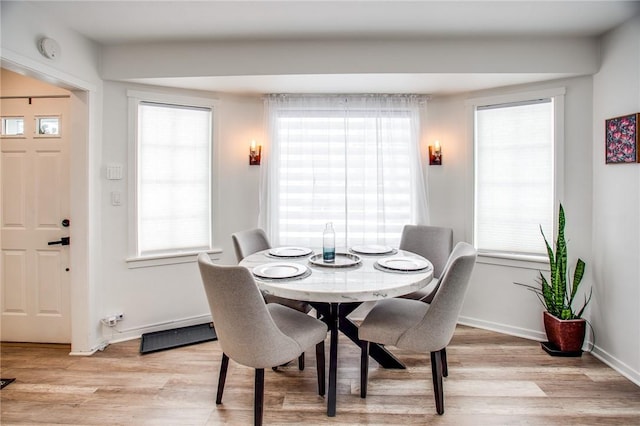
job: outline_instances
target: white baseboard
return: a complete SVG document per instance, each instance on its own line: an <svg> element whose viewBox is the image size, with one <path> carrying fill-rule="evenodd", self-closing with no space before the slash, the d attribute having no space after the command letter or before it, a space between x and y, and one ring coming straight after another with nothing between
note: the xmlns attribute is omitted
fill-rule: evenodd
<svg viewBox="0 0 640 426"><path fill-rule="evenodd" d="M108 342L103 340L103 341L98 344L88 351L73 351L68 354L71 356L90 356L96 353L96 352L104 350L109 344Z"/></svg>
<svg viewBox="0 0 640 426"><path fill-rule="evenodd" d="M466 317L461 316L458 321L459 324L470 326L513 336L541 342L546 341L546 334L540 331L521 328L498 323L491 322L474 318Z"/></svg>
<svg viewBox="0 0 640 426"><path fill-rule="evenodd" d="M640 386L640 372L634 370L623 362L614 357L596 345L591 353L597 358L604 363L634 383L638 386Z"/></svg>

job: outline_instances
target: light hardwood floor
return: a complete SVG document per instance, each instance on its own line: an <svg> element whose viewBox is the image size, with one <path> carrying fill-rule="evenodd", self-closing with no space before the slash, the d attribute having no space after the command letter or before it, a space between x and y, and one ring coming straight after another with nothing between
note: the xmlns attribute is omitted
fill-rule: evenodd
<svg viewBox="0 0 640 426"><path fill-rule="evenodd" d="M295 362L277 371L265 371L265 424L356 424L521 425L640 425L640 388L590 355L574 358L552 357L543 352L538 343L460 325L448 350L449 377L445 379L445 414L439 417L435 412L428 356L393 349L407 366L407 370L383 370L372 360L370 364L368 398L359 398L359 349L342 335L339 350L338 394L337 417L327 418L325 400L316 394L315 353L306 353L306 370L300 372ZM91 357L69 357L69 346L2 343L0 375L4 378L15 377L16 381L0 392L0 424L5 425L21 424L184 425L252 424L253 415L253 370L230 361L223 405L215 406L215 395L221 352L216 341L145 355L139 355L139 340L112 345Z"/></svg>

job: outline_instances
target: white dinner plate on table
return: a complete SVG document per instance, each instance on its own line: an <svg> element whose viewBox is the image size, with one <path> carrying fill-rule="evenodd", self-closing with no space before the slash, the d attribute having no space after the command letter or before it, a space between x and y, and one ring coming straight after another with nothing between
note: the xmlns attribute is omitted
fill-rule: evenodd
<svg viewBox="0 0 640 426"><path fill-rule="evenodd" d="M426 268L430 265L426 260L418 258L401 256L395 256L393 257L388 257L377 261L377 264L382 267L390 270L401 271L418 271Z"/></svg>
<svg viewBox="0 0 640 426"><path fill-rule="evenodd" d="M300 257L308 255L312 253L312 249L304 247L286 246L288 247L284 247L274 248L270 249L268 253L273 256L278 257Z"/></svg>
<svg viewBox="0 0 640 426"><path fill-rule="evenodd" d="M358 245L353 247L352 245L351 250L356 253L368 255L376 255L387 254L393 252L393 248L389 246L383 245Z"/></svg>
<svg viewBox="0 0 640 426"><path fill-rule="evenodd" d="M282 279L299 277L307 272L308 268L306 265L291 263L286 263L269 263L257 266L258 267L253 268L253 274L259 278L276 279Z"/></svg>

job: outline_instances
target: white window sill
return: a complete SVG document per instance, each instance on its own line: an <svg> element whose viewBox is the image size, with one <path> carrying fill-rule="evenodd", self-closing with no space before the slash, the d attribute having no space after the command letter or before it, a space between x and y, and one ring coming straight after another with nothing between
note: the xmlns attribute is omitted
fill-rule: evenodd
<svg viewBox="0 0 640 426"><path fill-rule="evenodd" d="M210 255L220 255L223 251L219 248L212 248L214 249L204 251L182 252L140 257L126 258L127 266L130 269L150 267L195 262L200 252L205 252ZM214 259L220 256L215 256Z"/></svg>
<svg viewBox="0 0 640 426"><path fill-rule="evenodd" d="M516 268L549 271L548 257L543 255L527 255L514 253L492 252L485 252L479 251L477 261L479 263L511 267Z"/></svg>

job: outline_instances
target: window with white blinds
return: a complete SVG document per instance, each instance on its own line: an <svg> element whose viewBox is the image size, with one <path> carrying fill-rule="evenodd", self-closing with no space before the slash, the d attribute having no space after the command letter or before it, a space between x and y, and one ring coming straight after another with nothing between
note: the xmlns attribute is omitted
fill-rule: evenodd
<svg viewBox="0 0 640 426"><path fill-rule="evenodd" d="M541 225L548 236L553 230L554 206L555 136L556 130L554 97L515 102L475 106L475 189L474 242L479 251L523 255L541 255L546 253L540 230Z"/></svg>
<svg viewBox="0 0 640 426"><path fill-rule="evenodd" d="M271 190L271 234L279 244L299 245L321 247L325 223L332 222L336 233L336 247L346 247L356 244L388 244L397 246L403 226L409 223L416 223L424 212L418 212L420 206L427 206L418 154L418 107L405 104L391 108L365 106L351 100L348 107L340 102L318 108L297 106L272 109L272 160L277 164L272 168L275 185Z"/></svg>
<svg viewBox="0 0 640 426"><path fill-rule="evenodd" d="M137 255L142 256L211 249L212 241L211 222L212 218L211 185L212 108L178 105L142 101L137 103L136 199Z"/></svg>

